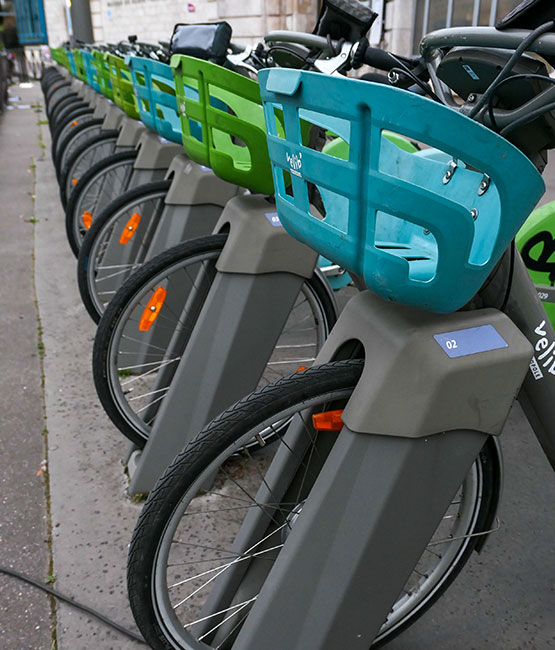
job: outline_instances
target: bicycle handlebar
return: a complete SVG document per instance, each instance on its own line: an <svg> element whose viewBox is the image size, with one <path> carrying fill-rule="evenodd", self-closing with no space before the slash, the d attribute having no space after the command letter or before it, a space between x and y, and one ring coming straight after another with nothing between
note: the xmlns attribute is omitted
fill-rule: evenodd
<svg viewBox="0 0 555 650"><path fill-rule="evenodd" d="M527 30L514 30L500 31L492 27L460 27L442 29L430 33L423 38L420 45L420 51L423 58L427 61L431 60L435 51L442 48L451 48L457 46L466 46L515 50L531 32ZM545 33L536 39L530 46L528 51L550 56L555 56L555 33Z"/></svg>
<svg viewBox="0 0 555 650"><path fill-rule="evenodd" d="M398 60L390 53L384 50L370 46L369 45L363 55L362 59L366 64L381 70L388 72L393 68L397 67L399 64Z"/></svg>
<svg viewBox="0 0 555 650"><path fill-rule="evenodd" d="M330 48L328 41L325 37L315 35L302 32L298 32L279 30L269 32L264 38L265 43L277 42L288 43L294 43L305 46L309 48L315 48L329 53ZM337 41L331 41L332 47L337 48L340 43Z"/></svg>

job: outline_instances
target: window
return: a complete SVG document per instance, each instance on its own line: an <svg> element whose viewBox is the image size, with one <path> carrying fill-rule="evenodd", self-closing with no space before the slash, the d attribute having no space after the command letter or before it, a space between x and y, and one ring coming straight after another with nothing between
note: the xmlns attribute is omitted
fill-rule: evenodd
<svg viewBox="0 0 555 650"><path fill-rule="evenodd" d="M425 34L445 27L483 25L492 25L516 6L520 0L416 0L413 46L414 51L417 52L420 41Z"/></svg>

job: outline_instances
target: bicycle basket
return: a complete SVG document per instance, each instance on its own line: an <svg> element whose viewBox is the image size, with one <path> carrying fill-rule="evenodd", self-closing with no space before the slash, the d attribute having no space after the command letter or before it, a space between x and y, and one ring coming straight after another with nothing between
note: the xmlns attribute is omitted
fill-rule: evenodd
<svg viewBox="0 0 555 650"><path fill-rule="evenodd" d="M141 121L150 129L155 131L168 140L178 143L182 142L181 124L177 109L174 80L171 67L169 65L142 57L128 56L126 60L132 75L133 86L137 100Z"/></svg>
<svg viewBox="0 0 555 650"><path fill-rule="evenodd" d="M364 278L368 288L383 298L440 313L452 312L465 304L479 289L546 188L534 165L515 146L481 125L447 107L411 93L383 85L295 70L274 69L261 71L259 78L268 130L268 146L273 168L278 213L288 232L329 259ZM299 109L303 119L310 119L325 127L327 118L335 121L332 131L350 144L347 161L302 145L299 136ZM435 149L409 154L382 135L385 129L425 143ZM314 217L309 210L309 190L315 187L319 190L327 216ZM280 137L276 111L284 116L286 137ZM285 190L290 179L291 189Z"/></svg>
<svg viewBox="0 0 555 650"><path fill-rule="evenodd" d="M87 84L87 78L82 56L81 50L77 49L72 49L75 65L75 73L78 79L79 79Z"/></svg>
<svg viewBox="0 0 555 650"><path fill-rule="evenodd" d="M175 82L178 107L180 113L184 148L189 157L201 164L211 167L216 174L225 180L257 192L269 194L274 191L266 141L266 133L258 83L229 70L206 61L183 55L173 55L171 61ZM201 136L195 135L194 125L200 126ZM189 89L198 89L197 97L193 96Z"/></svg>
<svg viewBox="0 0 555 650"><path fill-rule="evenodd" d="M113 90L110 78L108 65L106 61L104 52L94 49L92 53L96 64L98 82L99 84L101 93L110 100L113 100Z"/></svg>
<svg viewBox="0 0 555 650"><path fill-rule="evenodd" d="M52 60L61 65L67 68L68 67L67 56L66 52L64 47L60 47L58 48L50 48L50 52Z"/></svg>
<svg viewBox="0 0 555 650"><path fill-rule="evenodd" d="M101 93L101 90L99 82L96 62L92 53L86 50L81 50L82 59L86 75L86 80L90 87L92 87L96 92Z"/></svg>
<svg viewBox="0 0 555 650"><path fill-rule="evenodd" d="M72 50L67 50L67 56L68 66L69 64L68 70L73 76L77 76L77 71L76 67L75 58Z"/></svg>
<svg viewBox="0 0 555 650"><path fill-rule="evenodd" d="M140 119L137 102L133 89L130 71L123 58L111 53L106 53L105 57L108 65L109 75L113 91L113 102L126 113L130 118L138 120Z"/></svg>

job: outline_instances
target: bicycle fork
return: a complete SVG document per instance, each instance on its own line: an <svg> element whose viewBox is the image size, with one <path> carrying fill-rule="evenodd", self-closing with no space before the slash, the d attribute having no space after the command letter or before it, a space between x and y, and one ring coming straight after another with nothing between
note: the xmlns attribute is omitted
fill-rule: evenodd
<svg viewBox="0 0 555 650"><path fill-rule="evenodd" d="M258 195L235 197L228 203L214 230L215 234L229 229L229 236L216 265L217 273L186 342L181 341L181 348L185 350L143 452L129 463L131 478L129 493L144 492L150 490L167 465L195 433L219 413L256 387L305 280L313 275L318 254L292 238L279 223L272 220L276 214L274 206ZM198 277L194 284L200 290Z"/></svg>
<svg viewBox="0 0 555 650"><path fill-rule="evenodd" d="M362 343L368 364L342 415L344 425L276 559L233 646L234 650L368 650L489 434L499 435L533 356L531 345L507 316L493 309L436 315L384 301L364 291L349 303L316 360L317 365L338 358L353 339ZM256 504L273 503L284 494L303 452L294 421L286 435L286 446L293 449L288 466L278 451L256 498ZM210 598L210 611L221 611L251 588L244 579L244 566L219 578ZM252 509L240 531L235 552L250 548L267 516L262 507Z"/></svg>

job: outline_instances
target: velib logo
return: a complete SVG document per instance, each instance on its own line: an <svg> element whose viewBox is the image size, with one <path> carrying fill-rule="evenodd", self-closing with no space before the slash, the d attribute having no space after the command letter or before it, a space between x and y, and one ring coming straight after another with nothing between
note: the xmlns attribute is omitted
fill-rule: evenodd
<svg viewBox="0 0 555 650"><path fill-rule="evenodd" d="M550 341L547 337L547 333L545 329L546 322L544 319L535 330L535 334L540 337L534 346L536 354L532 359L530 366L531 372L536 380L543 379L545 371L550 374L555 375L555 341Z"/></svg>
<svg viewBox="0 0 555 650"><path fill-rule="evenodd" d="M289 164L291 173L299 177L302 176L300 172L302 165L302 153L300 152L296 154L292 154L286 153L286 159Z"/></svg>

